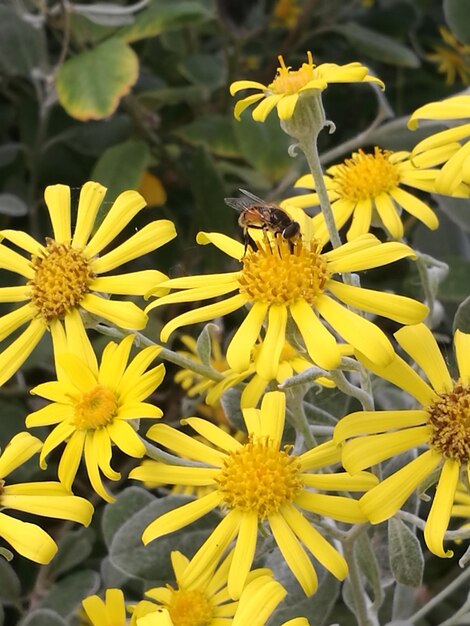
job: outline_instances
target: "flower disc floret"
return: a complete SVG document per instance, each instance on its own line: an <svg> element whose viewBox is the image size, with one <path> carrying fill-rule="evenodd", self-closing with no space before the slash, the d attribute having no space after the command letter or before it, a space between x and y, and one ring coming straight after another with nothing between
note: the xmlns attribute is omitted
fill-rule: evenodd
<svg viewBox="0 0 470 626"><path fill-rule="evenodd" d="M462 463L468 463L470 456L470 386L458 381L450 392L441 393L438 399L428 408L429 416L429 423L432 427L432 433L430 439L430 445L441 453L445 458L454 459Z"/></svg>
<svg viewBox="0 0 470 626"><path fill-rule="evenodd" d="M174 626L209 626L212 620L213 614L213 608L211 602L204 593L197 589L192 590L188 589L173 590L171 600L167 607Z"/></svg>
<svg viewBox="0 0 470 626"><path fill-rule="evenodd" d="M240 287L240 292L246 294L252 301L270 304L288 305L302 299L312 305L316 302L317 297L321 294L329 276L326 262L319 252L321 248L314 243L311 249L305 246L301 242L297 243L291 252L289 241L278 239L275 246L262 243L258 244L258 250L246 254L242 261L243 269L239 279Z"/></svg>
<svg viewBox="0 0 470 626"><path fill-rule="evenodd" d="M231 509L237 509L243 512L256 512L259 519L263 520L280 510L284 505L292 503L295 498L302 490L304 486L301 477L301 467L298 458L290 455L284 450L280 450L272 445L267 438L260 438L255 441L251 441L240 449L230 454L221 473L216 479L219 491L225 504Z"/></svg>
<svg viewBox="0 0 470 626"><path fill-rule="evenodd" d="M277 70L277 74L272 83L268 84L268 89L275 94L283 94L288 95L296 93L306 86L307 84L315 78L313 59L310 50L307 54L308 62L303 64L298 70L292 70L291 67L287 67L282 56L278 55L279 67Z"/></svg>
<svg viewBox="0 0 470 626"><path fill-rule="evenodd" d="M79 400L75 403L73 423L78 430L82 430L97 429L113 422L119 405L116 395L113 391L105 387L99 385L87 392L84 392Z"/></svg>
<svg viewBox="0 0 470 626"><path fill-rule="evenodd" d="M32 255L31 266L34 272L34 278L28 283L31 288L31 301L43 318L49 323L55 319L63 319L68 312L79 305L86 293L90 291L89 283L94 278L94 274L80 250L74 249L71 245L57 242L53 239L47 237L45 249L38 255Z"/></svg>
<svg viewBox="0 0 470 626"><path fill-rule="evenodd" d="M356 201L377 196L384 192L388 193L397 186L400 180L399 167L396 163L391 162L389 157L394 153L375 147L374 154L367 154L360 148L352 157L336 167L333 176L333 182L338 192L345 198Z"/></svg>

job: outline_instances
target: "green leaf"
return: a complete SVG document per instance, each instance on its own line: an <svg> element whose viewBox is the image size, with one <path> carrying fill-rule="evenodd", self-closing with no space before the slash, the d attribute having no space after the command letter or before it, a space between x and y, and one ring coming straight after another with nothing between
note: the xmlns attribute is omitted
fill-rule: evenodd
<svg viewBox="0 0 470 626"><path fill-rule="evenodd" d="M190 145L195 146L201 146L207 149L211 153L222 157L235 158L240 156L240 151L235 134L234 127L231 120L221 115L212 115L197 118L189 124L182 126L174 132L177 136Z"/></svg>
<svg viewBox="0 0 470 626"><path fill-rule="evenodd" d="M212 347L212 333L216 334L220 332L220 328L214 323L207 323L204 327L197 340L196 350L199 357L204 365L209 366L211 365Z"/></svg>
<svg viewBox="0 0 470 626"><path fill-rule="evenodd" d="M288 148L291 140L280 128L279 121L275 113L270 114L264 123L254 122L250 112L245 112L240 122L232 120L241 155L252 165L254 169L259 170L273 182L280 180L294 163L288 153Z"/></svg>
<svg viewBox="0 0 470 626"><path fill-rule="evenodd" d="M9 76L21 76L30 78L33 68L45 68L47 58L45 37L42 29L36 28L27 22L22 20L10 7L0 6L0 72Z"/></svg>
<svg viewBox="0 0 470 626"><path fill-rule="evenodd" d="M115 534L123 524L135 514L155 499L148 491L140 487L132 486L123 490L118 496L114 503L106 505L103 515L101 526L104 540L109 549Z"/></svg>
<svg viewBox="0 0 470 626"><path fill-rule="evenodd" d="M49 609L40 609L34 611L30 613L20 622L20 626L68 626L67 622L63 620L61 616L54 611Z"/></svg>
<svg viewBox="0 0 470 626"><path fill-rule="evenodd" d="M92 119L102 119L111 115L117 108L121 98L130 92L131 88L137 80L139 67L138 57L132 49L121 40L112 38L93 49L78 55L66 61L57 74L56 87L59 100L67 113L78 120L85 121Z"/></svg>
<svg viewBox="0 0 470 626"><path fill-rule="evenodd" d="M20 601L21 587L20 581L11 564L2 557L0 557L0 604L9 605L19 605Z"/></svg>
<svg viewBox="0 0 470 626"><path fill-rule="evenodd" d="M205 22L213 18L213 14L209 9L198 2L187 0L180 0L177 2L154 2L146 9L142 11L137 15L133 24L122 29L119 34L120 38L129 43L142 39L156 36L164 32L174 29L178 29L187 26L193 27Z"/></svg>
<svg viewBox="0 0 470 626"><path fill-rule="evenodd" d="M424 559L419 541L416 536L405 523L397 518L390 518L388 525L389 547L390 562L391 568L396 580L401 584L413 587L417 587L421 584L424 566Z"/></svg>
<svg viewBox="0 0 470 626"><path fill-rule="evenodd" d="M109 26L122 26L130 24L134 21L133 15L148 3L144 0L129 6L124 6L117 4L100 2L91 4L78 4L74 6L74 11L86 17L92 22L102 25Z"/></svg>
<svg viewBox="0 0 470 626"><path fill-rule="evenodd" d="M453 323L453 331L455 332L457 329L465 333L470 333L470 295L461 303L457 310Z"/></svg>
<svg viewBox="0 0 470 626"><path fill-rule="evenodd" d="M189 82L201 85L208 89L216 89L226 85L227 81L227 77L226 64L220 54L194 54L186 58L179 64L178 68L180 72Z"/></svg>
<svg viewBox="0 0 470 626"><path fill-rule="evenodd" d="M207 99L206 91L200 86L190 85L192 86L172 87L161 87L157 89L150 89L146 91L139 92L138 97L139 102L148 107L161 107L167 105L172 105L182 103L188 105L206 101Z"/></svg>
<svg viewBox="0 0 470 626"><path fill-rule="evenodd" d="M365 27L359 25L353 22L349 22L341 25L334 26L332 30L341 34L361 53L379 61L402 67L415 68L419 67L421 63L418 56L409 48L392 38Z"/></svg>
<svg viewBox="0 0 470 626"><path fill-rule="evenodd" d="M450 29L456 37L457 39L466 44L470 44L470 2L463 0L444 0L443 8L446 21Z"/></svg>
<svg viewBox="0 0 470 626"><path fill-rule="evenodd" d="M23 216L28 214L28 208L24 201L19 197L9 193L2 193L0 196L0 214L6 215L14 217L18 217Z"/></svg>
<svg viewBox="0 0 470 626"><path fill-rule="evenodd" d="M380 606L383 600L384 593L380 576L379 566L377 560L376 554L372 546L371 540L367 533L362 533L354 544L355 552L355 557L361 571L372 588L374 595L374 606Z"/></svg>
<svg viewBox="0 0 470 626"><path fill-rule="evenodd" d="M106 202L113 202L121 192L130 189L134 189L138 187L144 173L150 162L150 151L148 146L144 141L134 140L130 140L107 149L95 165L90 179L99 182L107 187Z"/></svg>
<svg viewBox="0 0 470 626"><path fill-rule="evenodd" d="M214 513L210 513L182 530L157 539L146 546L142 542L142 533L149 524L162 514L181 506L193 499L187 497L170 495L152 502L129 519L114 535L110 549L110 558L114 566L129 575L151 581L160 580L171 581L174 577L169 558L171 550L178 550L190 558L202 544L221 517Z"/></svg>
<svg viewBox="0 0 470 626"><path fill-rule="evenodd" d="M68 532L58 544L58 553L54 558L51 565L51 573L53 573L53 578L57 578L84 561L91 554L95 538L95 531L91 528L80 528L80 529Z"/></svg>
<svg viewBox="0 0 470 626"><path fill-rule="evenodd" d="M74 613L81 603L84 598L97 592L99 588L100 580L99 575L94 571L84 569L61 579L52 586L41 602L41 608L46 608L51 609L56 612L62 617L66 618Z"/></svg>
<svg viewBox="0 0 470 626"><path fill-rule="evenodd" d="M116 114L108 120L102 121L91 121L86 124L78 124L53 137L49 142L49 146L58 143L64 143L71 149L80 154L91 156L97 158L102 155L104 151L116 144L127 140L131 132L131 123L128 116Z"/></svg>

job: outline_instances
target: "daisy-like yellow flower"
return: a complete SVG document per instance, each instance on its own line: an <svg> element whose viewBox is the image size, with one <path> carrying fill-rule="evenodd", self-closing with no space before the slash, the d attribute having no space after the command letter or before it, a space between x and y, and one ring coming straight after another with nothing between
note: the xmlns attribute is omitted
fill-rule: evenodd
<svg viewBox="0 0 470 626"><path fill-rule="evenodd" d="M424 202L408 191L406 186L430 192L435 191L434 183L439 171L431 169L417 169L410 159L410 153L405 151L395 152L375 147L374 153L366 153L360 149L342 163L328 168L324 178L336 225L339 230L352 216L352 222L347 233L348 241L369 232L371 225L381 225L393 239L402 239L404 231L401 215L402 209L434 230L439 224L436 214ZM308 193L283 200L283 206L292 203L301 208L320 205L317 193ZM313 218L315 236L322 242L328 240L328 232L322 212ZM312 174L303 176L295 183L295 187L316 190Z"/></svg>
<svg viewBox="0 0 470 626"><path fill-rule="evenodd" d="M218 626L222 624L263 626L279 603L286 595L286 591L281 584L273 579L271 569L255 569L249 573L239 601L233 601L228 593L227 581L234 554L233 550L216 569L212 568L203 572L199 578L191 584L185 585L182 581L190 560L178 551L173 551L171 555L171 562L175 573L176 587L168 585L147 590L144 594L151 600L144 600L135 606L130 626L142 626L149 625L162 626L167 623L171 626ZM143 620L142 616L148 616L147 620Z"/></svg>
<svg viewBox="0 0 470 626"><path fill-rule="evenodd" d="M429 103L419 108L411 115L408 126L411 130L415 130L419 124L420 120L434 120L450 122L461 121L461 123L448 129L436 133L419 142L412 151L413 162L421 167L430 167L444 163L435 182L437 192L450 195L469 196L470 190L470 95L460 95L442 101Z"/></svg>
<svg viewBox="0 0 470 626"><path fill-rule="evenodd" d="M104 320L120 328L140 330L146 326L147 316L134 302L108 299L108 295L143 295L153 285L167 277L157 270L147 270L109 276L102 276L120 266L161 246L176 236L173 222L166 220L153 221L115 248L99 256L131 220L145 205L143 198L135 191L125 191L116 199L96 231L92 234L97 214L107 189L96 182L87 182L81 190L75 227L72 235L70 187L56 184L45 189L45 200L53 227L53 238L47 238L43 245L24 232L13 230L0 230L0 240L7 241L24 251L26 255L20 254L4 244L0 243L0 263L3 269L16 273L24 279L24 285L0 288L0 302L24 303L18 308L0 318L0 342L25 324L27 328L0 354L0 384L5 383L22 365L48 329L51 334L55 352L63 351L63 329L77 344L86 343L91 351L81 314Z"/></svg>
<svg viewBox="0 0 470 626"><path fill-rule="evenodd" d="M326 327L321 318L348 343L382 364L390 362L394 354L390 342L376 325L345 307L339 301L363 311L378 314L404 324L414 324L423 320L429 311L425 305L406 297L348 285L333 278L335 274L358 271L381 266L402 258L415 256L413 250L402 243L394 242L382 243L372 235L366 235L323 254L320 245L316 240L300 241L293 246L280 236L274 241L257 242L256 249L248 248L245 253L242 243L222 234L200 232L196 240L201 244L211 243L241 263L241 269L234 272L202 276L184 277L162 282L160 286L179 290L158 299L147 307L147 311L166 304L198 301L223 296L232 292L237 292L228 298L179 315L164 326L161 335L162 341L167 341L172 332L183 325L206 321L232 312L246 305L251 306L244 320L234 335L226 351L227 364L235 371L244 372L249 368L252 351L259 337L263 323L268 321L262 347L257 358L257 372L266 380L276 379L286 338L286 327L289 314L298 328L313 363L328 371L339 366L341 354L334 334Z"/></svg>
<svg viewBox="0 0 470 626"><path fill-rule="evenodd" d="M22 556L41 564L49 563L57 551L57 546L53 540L45 531L35 524L6 515L3 510L10 509L47 517L73 521L86 525L90 523L94 507L85 499L73 495L58 482L44 482L17 484L5 484L5 477L26 462L41 449L42 442L25 431L13 437L3 451L0 457L0 519L0 536L12 546Z"/></svg>
<svg viewBox="0 0 470 626"><path fill-rule="evenodd" d="M204 466L193 467L173 465L145 459L140 466L131 471L130 477L143 481L158 481L171 484L205 485L211 489L210 493L159 517L149 524L142 536L144 544L190 524L215 508L222 507L226 514L193 558L179 581L186 587L195 583L202 574L220 561L232 541L237 538L228 574L227 583L230 597L239 599L253 563L260 523L268 526L286 562L307 595L314 593L317 587L317 575L305 548L338 579L343 580L347 574L347 565L343 557L311 524L300 509L349 523L362 522L365 518L356 499L324 494L317 491L364 491L377 483L375 476L364 472L351 477L346 473L314 473L310 471L338 462L340 451L330 441L300 455L291 454L291 446L283 447L281 443L285 421L285 395L279 391L265 394L260 409L245 409L243 413L249 440L244 444L211 423L198 418L188 418L181 421L207 439L210 446L166 425L158 424L150 428L147 436L175 454L200 462Z"/></svg>
<svg viewBox="0 0 470 626"><path fill-rule="evenodd" d="M58 467L59 480L67 489L71 488L83 454L88 475L94 490L107 501L114 501L103 485L99 470L110 480L118 480L122 476L110 466L113 444L130 456L139 458L145 454L145 446L131 423L141 418L158 418L162 416L161 410L152 404L143 402L162 381L165 370L163 363L146 371L161 349L158 345L144 349L128 363L134 336L130 334L118 344L111 342L104 349L99 369L94 359L86 361L75 354L66 352L58 355L58 380L40 384L30 391L53 402L26 417L26 427L56 425L45 441L40 454L40 464L45 469L47 455L61 443L67 442Z"/></svg>
<svg viewBox="0 0 470 626"><path fill-rule="evenodd" d="M426 55L426 59L438 64L437 71L446 77L445 83L448 85L453 85L458 77L463 85L470 85L470 45L460 43L456 38L446 27L442 26L439 30L443 42L434 46L434 53Z"/></svg>
<svg viewBox="0 0 470 626"><path fill-rule="evenodd" d="M127 624L125 601L123 592L119 589L110 588L106 590L104 600L96 595L89 596L82 601L82 605L88 620L89 626L126 626Z"/></svg>
<svg viewBox="0 0 470 626"><path fill-rule="evenodd" d="M354 473L405 451L419 447L420 452L417 457L373 488L361 498L361 507L372 523L379 523L393 516L417 487L435 472L439 476L431 508L427 518L424 534L427 546L435 554L442 557L453 555L451 551L446 552L443 547L443 539L449 522L461 471L470 476L470 335L457 331L454 338L459 377L456 381L450 377L445 361L431 332L425 325L421 324L400 329L395 335L399 344L424 372L428 379L429 384L398 355L389 366L379 367L358 354L359 359L372 371L411 394L419 404L419 408L412 410L362 411L343 417L335 428L334 441L338 444L344 443L341 462L349 472Z"/></svg>
<svg viewBox="0 0 470 626"><path fill-rule="evenodd" d="M229 89L232 96L244 89L254 89L258 92L237 102L234 109L234 117L239 120L241 115L244 110L257 102L262 101L253 109L252 116L255 121L264 122L271 111L276 107L280 120L286 120L291 118L300 97L306 92L313 90L322 91L331 83L372 82L378 84L384 89L383 82L375 77L368 74L368 68L355 61L343 66L332 63L326 63L316 66L313 62L312 53L307 52L307 61L297 71L286 66L282 55L278 57L280 66L274 79L268 86L255 81L247 80L234 81Z"/></svg>

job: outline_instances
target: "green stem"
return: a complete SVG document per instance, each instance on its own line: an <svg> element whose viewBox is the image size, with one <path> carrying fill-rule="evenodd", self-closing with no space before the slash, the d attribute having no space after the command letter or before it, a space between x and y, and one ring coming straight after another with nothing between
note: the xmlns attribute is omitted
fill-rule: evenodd
<svg viewBox="0 0 470 626"><path fill-rule="evenodd" d="M304 394L302 389L298 386L295 390L291 389L287 393L286 403L287 405L287 416L290 422L297 432L301 433L304 439L307 450L316 447L317 442L310 429L309 423L305 414L303 403L303 398Z"/></svg>
<svg viewBox="0 0 470 626"><path fill-rule="evenodd" d="M376 620L372 621L368 608L368 599L362 582L362 578L354 551L354 542L348 541L343 543L344 556L348 564L349 572L348 579L350 584L352 597L354 602L355 614L358 626L370 626L376 622ZM360 528L362 532L362 527L358 527Z"/></svg>

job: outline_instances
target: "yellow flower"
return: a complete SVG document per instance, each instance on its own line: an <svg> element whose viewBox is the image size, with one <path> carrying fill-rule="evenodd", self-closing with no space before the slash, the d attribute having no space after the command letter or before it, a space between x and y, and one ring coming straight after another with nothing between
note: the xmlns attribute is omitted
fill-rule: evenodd
<svg viewBox="0 0 470 626"><path fill-rule="evenodd" d="M374 152L367 154L361 149L341 164L328 168L324 180L329 196L336 225L339 230L352 216L352 222L347 233L347 239L351 240L370 231L371 224L383 226L393 239L402 239L404 232L401 213L404 210L433 230L437 228L439 223L434 211L418 198L402 187L406 186L430 192L435 191L434 182L440 171L429 169L417 169L410 160L410 153L405 151L395 152L375 147ZM316 192L285 199L282 206L292 203L301 208L320 205ZM328 241L328 233L323 214L319 213L313 220L315 236L321 241ZM315 190L312 174L302 176L296 183L294 187L303 187Z"/></svg>
<svg viewBox="0 0 470 626"><path fill-rule="evenodd" d="M443 131L438 132L424 139L415 146L412 152L412 159L415 164L421 167L430 167L444 163L435 182L438 193L468 197L470 181L470 122L468 121ZM454 96L442 101L429 103L419 108L411 115L408 126L411 130L415 130L418 126L420 120L440 120L444 121L467 120L470 116L470 95Z"/></svg>
<svg viewBox="0 0 470 626"><path fill-rule="evenodd" d="M61 443L67 442L59 464L58 472L59 480L67 489L71 488L83 454L90 482L97 493L108 501L114 501L103 486L100 469L109 480L119 480L121 475L110 467L113 444L130 456L139 458L145 454L145 446L130 423L141 418L159 418L162 414L160 409L144 401L162 381L165 370L163 364L145 371L158 354L161 348L157 346L144 348L128 365L129 355L135 336L129 335L118 344L111 342L104 349L99 369L95 359L87 361L76 354L66 352L58 355L58 380L37 385L31 392L53 402L26 417L26 427L56 425L45 441L40 454L40 465L45 468L47 455Z"/></svg>
<svg viewBox="0 0 470 626"><path fill-rule="evenodd" d="M445 83L448 85L453 85L458 77L463 85L470 85L470 65L469 61L470 53L470 46L459 42L451 32L445 26L439 28L443 42L434 46L434 53L426 55L427 59L438 64L437 72L445 74L446 78Z"/></svg>
<svg viewBox="0 0 470 626"><path fill-rule="evenodd" d="M375 365L360 355L357 356L371 371L395 384L412 395L419 404L419 408L412 410L362 411L343 417L335 428L334 439L337 444L344 442L342 462L347 470L354 473L388 458L419 446L419 453L416 458L388 477L361 498L361 506L372 523L379 523L393 516L417 487L436 472L439 477L431 508L427 518L424 534L426 544L433 553L441 557L453 555L443 549L443 539L451 514L460 472L469 475L470 441L470 335L457 331L454 336L456 356L460 377L454 381L449 374L445 361L431 332L425 325L421 324L400 329L395 335L399 344L423 371L429 380L428 385L416 371L397 355L392 363L385 367Z"/></svg>
<svg viewBox="0 0 470 626"><path fill-rule="evenodd" d="M245 372L250 364L251 352L260 334L263 323L268 320L263 344L257 362L257 371L266 381L277 377L281 354L285 344L287 319L290 314L304 341L308 353L313 362L325 370L335 369L340 364L341 354L335 337L321 320L320 316L347 342L380 363L388 363L394 355L390 342L376 325L340 304L339 300L359 310L378 314L405 324L416 323L423 320L429 310L425 305L406 297L348 285L333 279L335 274L362 270L380 266L415 254L407 245L395 242L381 243L373 235L366 235L323 254L320 245L315 240L296 243L294 247L287 241L279 237L273 242L258 242L256 249L248 248L244 255L244 246L240 242L219 233L199 233L197 241L202 244L212 243L234 259L241 260L241 270L228 273L178 278L162 282L161 287L179 289L179 291L160 298L147 307L147 311L165 304L199 301L235 292L230 298L178 315L163 327L161 335L162 341L167 341L172 332L181 326L213 319L232 312L247 305L251 307L227 348L226 357L231 368L238 372Z"/></svg>
<svg viewBox="0 0 470 626"><path fill-rule="evenodd" d="M119 195L92 236L96 216L106 191L102 185L88 181L81 189L75 228L72 236L70 188L64 185L55 185L45 188L45 198L53 228L54 238L46 238L45 244L41 244L24 232L13 230L0 230L0 239L8 241L26 252L26 257L0 243L0 263L3 268L20 275L25 281L22 286L0 287L0 302L27 303L0 318L0 342L28 322L28 327L0 355L0 384L5 383L22 365L48 329L51 334L55 353L63 351L63 329L78 344L85 343L92 352L85 330L82 314L107 321L121 328L138 330L146 326L147 316L133 302L108 299L108 294L142 295L153 285L166 278L160 271L150 270L107 276L102 275L157 248L176 236L173 223L167 220L153 221L109 252L99 255L121 232L130 221L145 205L143 198L135 191L126 191Z"/></svg>
<svg viewBox="0 0 470 626"><path fill-rule="evenodd" d="M123 592L119 589L107 589L105 593L105 601L96 595L90 596L82 601L83 608L87 616L91 626L126 626L127 622L125 604Z"/></svg>
<svg viewBox="0 0 470 626"><path fill-rule="evenodd" d="M322 474L309 472L338 461L340 453L330 441L300 455L291 454L291 446L281 447L285 418L285 395L279 391L265 394L260 409L244 409L243 414L249 439L244 445L210 422L197 418L188 418L181 421L207 439L212 445L206 445L164 424L153 425L147 436L177 455L197 461L203 466L170 465L146 459L129 476L142 481L156 481L187 485L205 485L211 488L210 493L157 518L144 531L142 539L145 545L157 538L184 527L217 507L222 507L226 514L190 562L179 583L186 587L196 582L202 574L219 562L233 540L237 538L228 575L228 590L232 598L239 598L246 583L255 553L259 524L268 526L286 562L308 596L317 589L316 573L304 546L340 581L347 575L347 565L344 559L312 525L302 513L302 509L349 523L364 521L358 501L348 497L323 494L316 490L364 491L377 483L372 474L360 473L353 477L346 473Z"/></svg>
<svg viewBox="0 0 470 626"><path fill-rule="evenodd" d="M323 91L331 83L370 82L377 83L383 88L383 82L368 74L368 68L355 61L343 66L332 63L326 63L318 66L314 65L311 52L307 52L307 61L297 71L286 66L282 55L278 57L280 66L272 83L267 86L255 81L247 80L234 81L229 89L232 96L244 89L254 89L260 92L249 96L237 102L234 111L235 118L240 119L241 113L255 102L262 101L253 109L252 116L255 121L264 122L271 111L276 106L280 120L291 119L298 101L302 94L311 90Z"/></svg>
<svg viewBox="0 0 470 626"><path fill-rule="evenodd" d="M172 551L171 556L172 565L175 573L176 587L168 585L147 590L144 594L153 601L143 600L135 606L130 626L162 626L166 624L170 626L218 626L222 624L263 626L279 603L286 595L286 591L281 584L274 580L269 569L255 569L249 573L239 601L232 601L227 590L227 581L234 554L233 550L217 569L211 568L202 573L196 581L187 585L183 583L185 571L189 564L189 559L177 551ZM147 615L147 620L141 619Z"/></svg>
<svg viewBox="0 0 470 626"><path fill-rule="evenodd" d="M0 456L0 506L1 510L10 509L53 518L78 522L87 526L90 522L93 512L93 506L85 499L73 495L58 482L43 482L5 485L4 478L27 461L41 449L42 442L25 431L13 437ZM49 563L57 551L57 545L46 532L35 524L17 519L0 512L0 536L11 545L21 555L33 561L43 564Z"/></svg>

